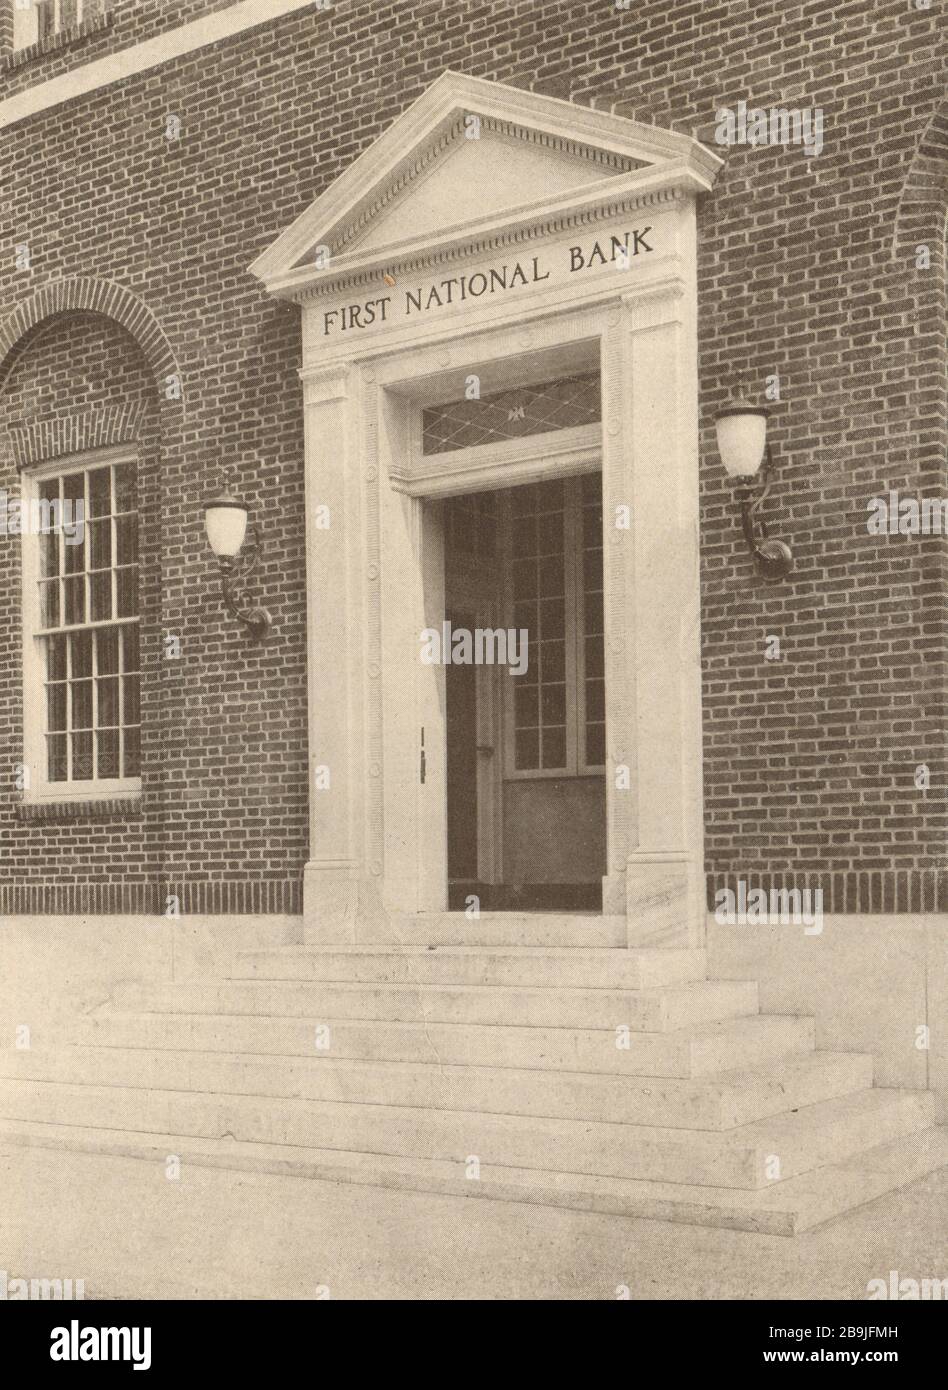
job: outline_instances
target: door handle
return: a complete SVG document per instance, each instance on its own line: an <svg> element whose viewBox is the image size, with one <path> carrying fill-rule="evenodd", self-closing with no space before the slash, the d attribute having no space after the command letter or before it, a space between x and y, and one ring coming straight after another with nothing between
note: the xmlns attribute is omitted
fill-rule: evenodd
<svg viewBox="0 0 948 1390"><path fill-rule="evenodd" d="M495 752L493 745L477 744L476 747L476 752L491 755Z"/></svg>

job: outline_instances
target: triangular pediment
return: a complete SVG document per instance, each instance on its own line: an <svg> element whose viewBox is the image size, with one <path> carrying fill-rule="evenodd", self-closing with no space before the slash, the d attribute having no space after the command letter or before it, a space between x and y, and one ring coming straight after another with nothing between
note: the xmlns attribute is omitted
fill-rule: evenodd
<svg viewBox="0 0 948 1390"><path fill-rule="evenodd" d="M376 200L351 226L340 230L331 243L332 251L377 248L411 237L438 234L458 223L500 215L520 205L553 199L601 179L629 172L645 163L572 142L550 140L521 125L480 117L474 127L463 117L456 120L449 132L417 157L407 171L382 190Z"/></svg>
<svg viewBox="0 0 948 1390"><path fill-rule="evenodd" d="M453 239L598 198L608 199L613 189L641 183L644 190L673 174L694 192L710 187L721 160L690 137L515 88L446 72L250 267L275 293L291 293L329 271L352 271L370 263L392 265L422 247L448 243Z"/></svg>

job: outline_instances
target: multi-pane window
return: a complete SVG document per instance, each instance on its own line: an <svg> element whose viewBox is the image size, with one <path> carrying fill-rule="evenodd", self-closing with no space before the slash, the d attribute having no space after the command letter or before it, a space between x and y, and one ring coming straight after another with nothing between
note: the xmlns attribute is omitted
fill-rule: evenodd
<svg viewBox="0 0 948 1390"><path fill-rule="evenodd" d="M0 0L13 8L13 48L18 50L68 31L83 22L104 14L107 8L107 0Z"/></svg>
<svg viewBox="0 0 948 1390"><path fill-rule="evenodd" d="M601 475L585 475L581 480L580 495L581 504L582 596L580 619L582 638L582 735L584 742L584 760L587 766L600 766L605 764L605 685L604 652L603 531Z"/></svg>
<svg viewBox="0 0 948 1390"><path fill-rule="evenodd" d="M505 535L506 540L510 626L529 632L527 671L520 676L507 674L507 776L601 772L605 757L601 479L598 474L524 486L511 489Z"/></svg>
<svg viewBox="0 0 948 1390"><path fill-rule="evenodd" d="M34 0L38 27L37 37L42 40L102 13L104 9L104 0Z"/></svg>
<svg viewBox="0 0 948 1390"><path fill-rule="evenodd" d="M133 785L140 776L140 683L137 484L135 463L131 460L90 465L39 478L36 483L39 517L36 624L34 634L44 688L42 747L37 749L43 779L51 789L68 783L68 790L115 790L116 784Z"/></svg>
<svg viewBox="0 0 948 1390"><path fill-rule="evenodd" d="M497 544L497 492L487 491L448 499L445 512L444 538L446 554L485 559L495 556Z"/></svg>

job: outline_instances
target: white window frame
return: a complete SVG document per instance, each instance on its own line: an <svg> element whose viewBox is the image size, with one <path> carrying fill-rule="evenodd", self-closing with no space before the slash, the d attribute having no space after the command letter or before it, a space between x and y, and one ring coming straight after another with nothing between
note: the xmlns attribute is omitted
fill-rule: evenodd
<svg viewBox="0 0 948 1390"><path fill-rule="evenodd" d="M567 505L564 521L567 569L565 602L567 634L574 631L574 640L566 642L566 745L567 763L565 768L520 768L516 767L514 700L516 676L503 678L502 720L503 776L505 781L528 781L603 776L607 765L587 763L584 759L586 723L585 655L582 645L584 589L583 584L582 505L578 491ZM504 604L504 626L512 628L514 600L510 559L515 552L514 521L509 493L505 493L501 507L499 537L502 550L505 581ZM562 475L562 481L567 485L581 478L580 473ZM584 471L601 472L601 459L597 459L598 467Z"/></svg>
<svg viewBox="0 0 948 1390"><path fill-rule="evenodd" d="M14 51L27 47L39 40L39 24L38 7L42 0L31 0L27 6L22 5L21 0L6 0L6 3L12 3L14 8ZM82 23L87 9L91 9L94 14L99 12L98 6L91 4L89 0L76 0L77 9L76 24ZM62 0L52 0L54 8L54 34L62 33Z"/></svg>
<svg viewBox="0 0 948 1390"><path fill-rule="evenodd" d="M23 799L28 804L79 802L134 799L141 795L141 778L91 779L85 782L51 782L48 777L46 733L47 709L45 692L46 665L40 619L40 536L32 533L25 521L21 542L23 662L23 763L29 773L29 786L24 788ZM137 450L125 447L92 451L51 461L22 471L20 482L24 516L29 516L33 501L39 499L39 484L46 479L89 470L108 464L139 463ZM119 620L95 624L75 624L69 631L90 631L96 627L129 626L134 620ZM137 624L141 632L140 601Z"/></svg>

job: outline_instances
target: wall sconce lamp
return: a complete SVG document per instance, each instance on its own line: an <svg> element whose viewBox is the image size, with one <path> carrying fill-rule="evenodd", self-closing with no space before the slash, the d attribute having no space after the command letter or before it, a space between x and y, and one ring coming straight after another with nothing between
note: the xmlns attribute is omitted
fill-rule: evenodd
<svg viewBox="0 0 948 1390"><path fill-rule="evenodd" d="M248 527L248 509L225 490L204 503L204 519L208 542L218 562L222 579L223 600L228 612L243 624L251 638L260 641L270 628L272 620L270 614L263 608L242 606L235 591L242 589L256 568L262 552L262 543L259 530L255 523L250 524L254 537L253 550L249 557L242 553Z"/></svg>
<svg viewBox="0 0 948 1390"><path fill-rule="evenodd" d="M770 579L784 578L794 566L791 548L783 541L769 538L766 523L757 516L771 488L770 475L773 461L767 437L767 413L766 408L742 401L736 401L717 414L716 423L718 448L725 470L729 477L746 481L740 495L743 529L746 541L761 574ZM749 481L759 475L756 491Z"/></svg>

